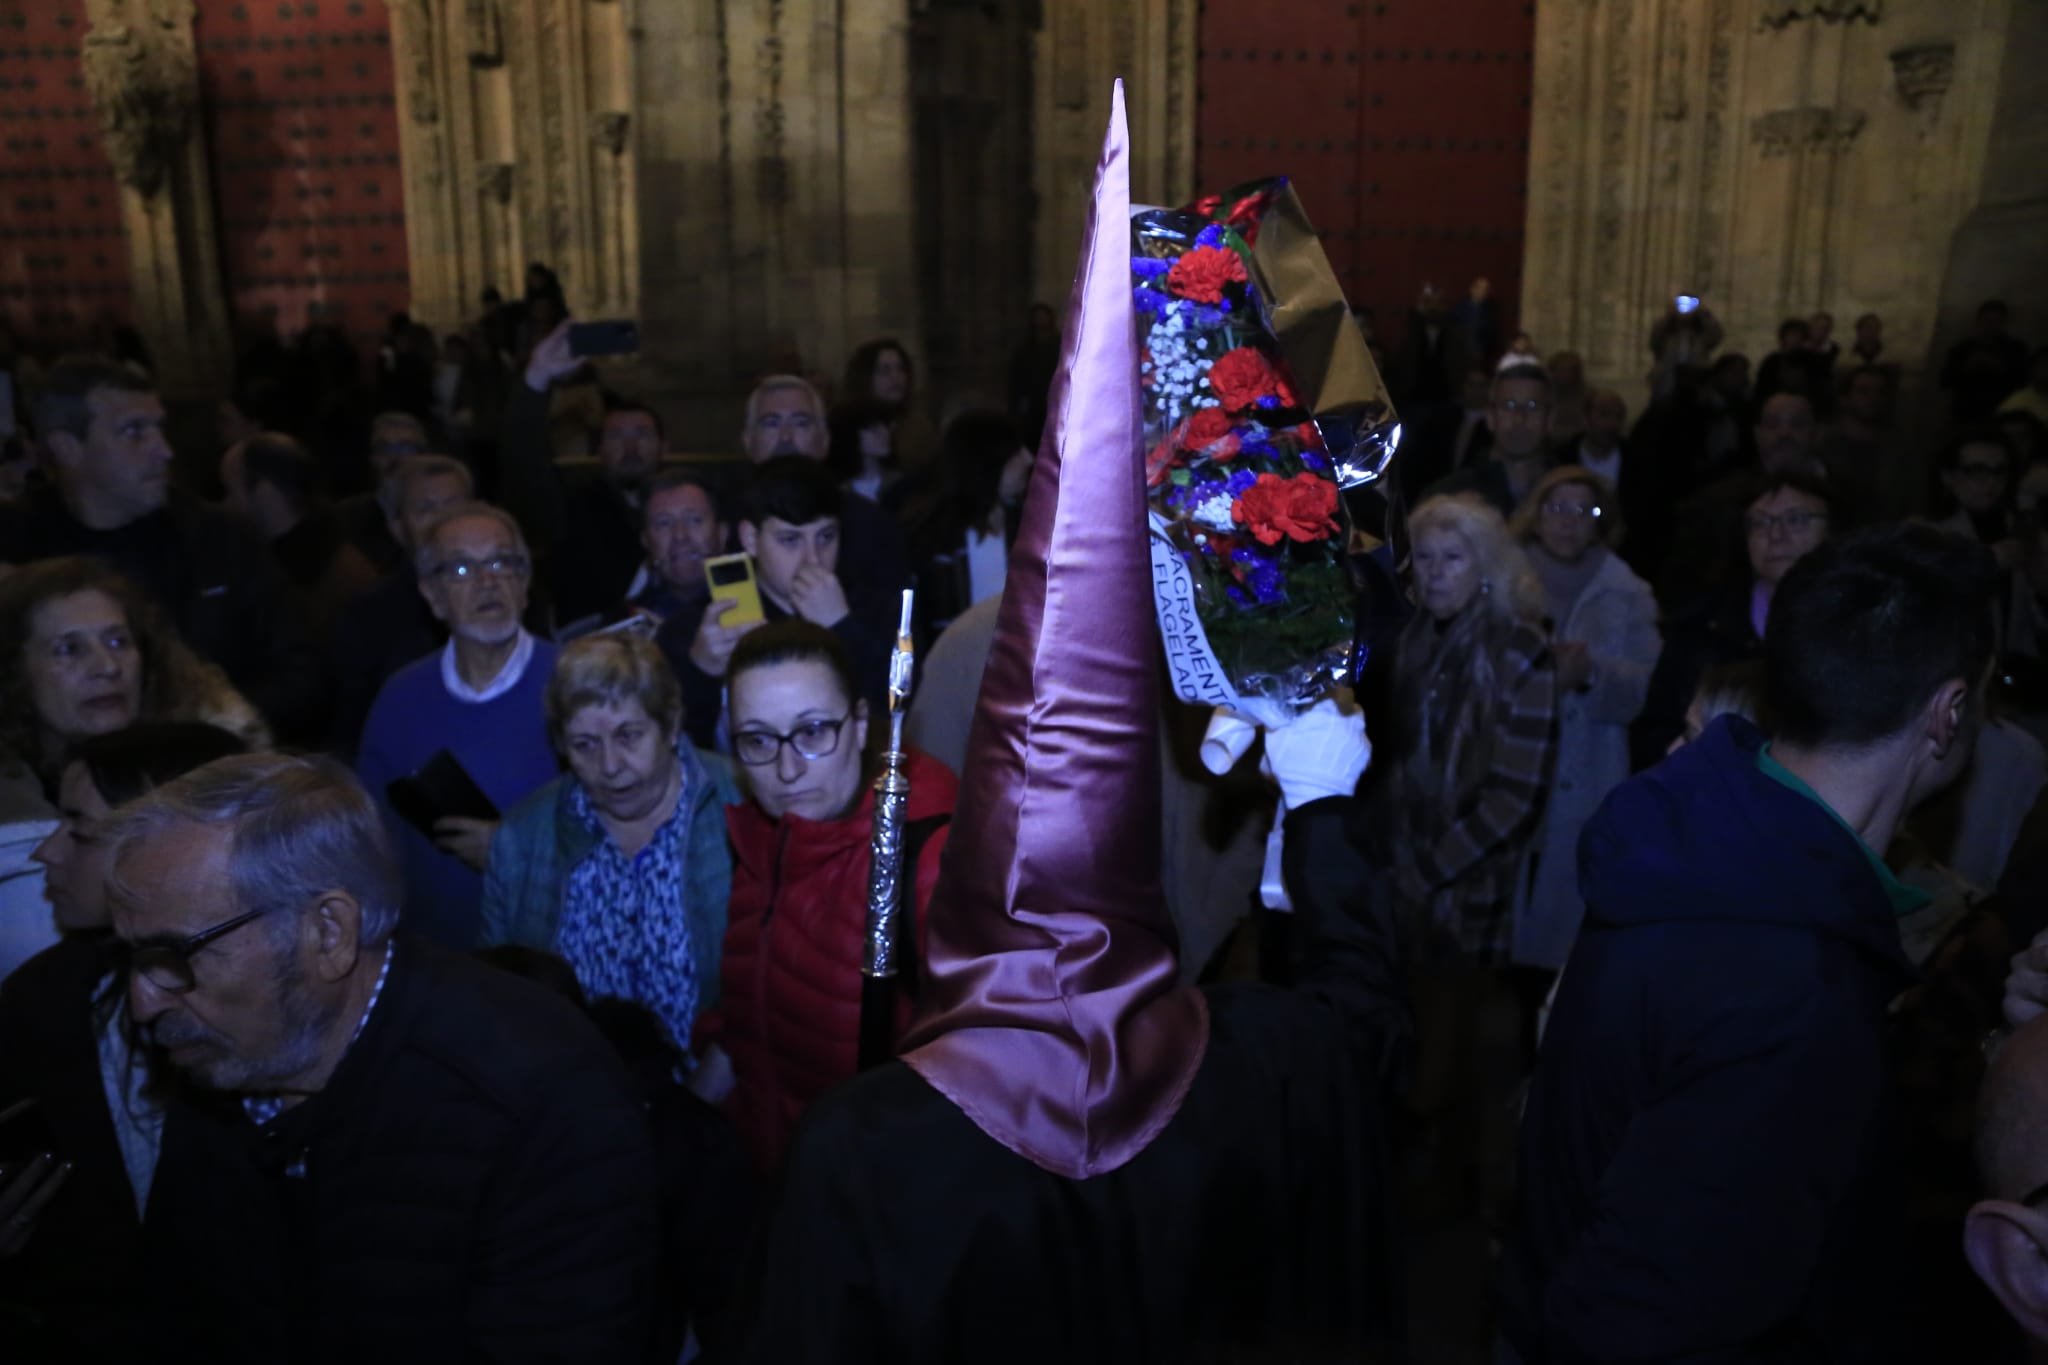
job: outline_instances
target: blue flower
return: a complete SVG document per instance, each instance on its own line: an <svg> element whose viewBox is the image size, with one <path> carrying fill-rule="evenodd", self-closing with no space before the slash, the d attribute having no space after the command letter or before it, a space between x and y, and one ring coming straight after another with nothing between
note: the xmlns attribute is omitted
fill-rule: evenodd
<svg viewBox="0 0 2048 1365"><path fill-rule="evenodd" d="M1254 559L1254 552L1247 547L1241 546L1232 552L1231 558L1237 563L1248 563Z"/></svg>
<svg viewBox="0 0 2048 1365"><path fill-rule="evenodd" d="M1153 279L1162 277L1170 271L1172 263L1166 260L1150 257L1134 257L1132 261L1132 271L1134 275L1144 279Z"/></svg>
<svg viewBox="0 0 2048 1365"><path fill-rule="evenodd" d="M1240 606L1252 606L1252 599L1241 589L1233 585L1226 588L1226 595L1234 603Z"/></svg>
<svg viewBox="0 0 2048 1365"><path fill-rule="evenodd" d="M1195 240L1195 245L1213 247L1222 245L1224 238L1224 230L1222 226L1217 224L1210 224L1202 229L1198 234Z"/></svg>
<svg viewBox="0 0 2048 1365"><path fill-rule="evenodd" d="M1276 396L1268 394L1260 397L1257 401L1257 406L1263 409L1272 409L1280 407L1280 403Z"/></svg>
<svg viewBox="0 0 2048 1365"><path fill-rule="evenodd" d="M1164 296L1153 290L1141 286L1134 290L1135 305L1140 311L1157 315L1163 312L1167 302Z"/></svg>
<svg viewBox="0 0 2048 1365"><path fill-rule="evenodd" d="M1286 601L1284 572L1274 564L1266 562L1251 570L1249 580L1253 593L1261 604L1271 604Z"/></svg>
<svg viewBox="0 0 2048 1365"><path fill-rule="evenodd" d="M1209 329L1220 327L1225 321L1224 310L1214 306L1193 304L1191 321L1198 327Z"/></svg>
<svg viewBox="0 0 2048 1365"><path fill-rule="evenodd" d="M1299 458L1305 467L1316 472L1327 472L1329 466L1327 460L1315 452L1304 449L1299 452Z"/></svg>
<svg viewBox="0 0 2048 1365"><path fill-rule="evenodd" d="M1255 485L1257 476L1254 472L1246 469L1237 469L1232 472L1226 481L1226 486L1233 496L1239 495ZM1241 447L1241 450L1251 450L1253 447Z"/></svg>

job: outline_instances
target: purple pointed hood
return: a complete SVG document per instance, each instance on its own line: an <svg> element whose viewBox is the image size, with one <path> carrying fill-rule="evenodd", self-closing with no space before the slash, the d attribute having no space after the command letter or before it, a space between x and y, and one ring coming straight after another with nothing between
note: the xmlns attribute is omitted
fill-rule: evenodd
<svg viewBox="0 0 2048 1365"><path fill-rule="evenodd" d="M904 1044L904 1060L994 1139L1049 1171L1079 1179L1114 1170L1135 1157L1174 1116L1205 1053L1209 1023L1203 995L1177 983L1176 938L1160 891L1160 647L1152 598L1136 340L1130 279L1129 141L1121 82L1117 83L1055 381L970 737L959 801L929 914L920 1015Z"/></svg>

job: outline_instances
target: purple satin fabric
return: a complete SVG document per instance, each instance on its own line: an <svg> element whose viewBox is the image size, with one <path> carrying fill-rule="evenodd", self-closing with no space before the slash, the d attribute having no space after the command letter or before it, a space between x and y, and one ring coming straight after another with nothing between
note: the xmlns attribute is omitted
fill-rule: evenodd
<svg viewBox="0 0 2048 1365"><path fill-rule="evenodd" d="M1176 983L1176 940L1159 885L1160 774L1157 625L1152 602L1129 255L1129 142L1119 81L1042 439L970 736L959 801L931 906L920 1014L904 1042L904 1060L995 1140L1049 1171L1079 1179L1114 1170L1135 1157L1174 1116L1201 1062L1209 1032L1205 997Z"/></svg>

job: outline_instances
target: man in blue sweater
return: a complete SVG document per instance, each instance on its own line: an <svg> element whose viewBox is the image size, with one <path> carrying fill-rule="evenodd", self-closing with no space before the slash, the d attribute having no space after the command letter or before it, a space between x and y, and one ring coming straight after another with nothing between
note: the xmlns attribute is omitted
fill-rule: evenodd
<svg viewBox="0 0 2048 1365"><path fill-rule="evenodd" d="M416 550L421 591L451 635L446 645L390 677L371 708L358 754L357 774L385 811L399 851L406 884L407 928L445 946L467 952L480 930L481 877L497 822L451 816L438 820L431 838L395 815L387 792L391 781L415 772L445 748L502 813L559 772L546 729L544 693L555 662L556 648L521 627L533 564L516 520L498 507L471 502L452 508L426 529Z"/></svg>
<svg viewBox="0 0 2048 1365"><path fill-rule="evenodd" d="M1895 920L1922 900L1888 873L1880 857L1906 812L1966 768L1980 724L1992 652L1992 563L1980 546L1921 525L1882 528L1820 548L1787 574L1773 599L1766 640L1771 740L1733 716L1609 796L1579 846L1586 918L1551 1014L1521 1133L1521 1224L1502 1264L1501 1328L1526 1365L1602 1361L1875 1361L1912 1358L1896 1237L1901 1193L1884 1045L1887 1005L1912 979Z"/></svg>

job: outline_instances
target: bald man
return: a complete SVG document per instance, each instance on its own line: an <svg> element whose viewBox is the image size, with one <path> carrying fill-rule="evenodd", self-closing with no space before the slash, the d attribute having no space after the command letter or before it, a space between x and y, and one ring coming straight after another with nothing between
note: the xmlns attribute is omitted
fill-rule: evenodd
<svg viewBox="0 0 2048 1365"><path fill-rule="evenodd" d="M2030 1340L2030 1360L2048 1363L2048 1015L2037 1015L2010 1036L1991 1064L1980 1095L1976 1157L1987 1198L1972 1208L1965 1223L1964 1245L1971 1266Z"/></svg>

